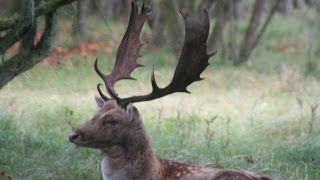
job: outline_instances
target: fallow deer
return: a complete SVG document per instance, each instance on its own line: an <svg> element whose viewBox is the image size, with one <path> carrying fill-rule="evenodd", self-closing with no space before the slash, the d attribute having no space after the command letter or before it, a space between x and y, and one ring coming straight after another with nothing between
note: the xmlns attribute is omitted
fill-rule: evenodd
<svg viewBox="0 0 320 180"><path fill-rule="evenodd" d="M209 27L209 21L208 12L204 10L202 19L196 19L189 16L186 11L181 11L185 24L185 39L181 55L176 68L172 81L168 86L161 88L157 85L153 71L151 79L152 88L152 92L147 95L124 98L120 98L114 89L114 85L118 80L125 79L132 79L130 75L133 70L140 66L137 62L138 54L142 44L139 39L140 34L142 27L151 11L143 5L139 14L138 6L133 3L128 27L118 49L115 65L111 73L107 76L99 70L96 59L94 67L99 76L103 79L107 90L111 98L103 94L100 88L101 84L98 84L97 89L101 97L96 97L96 101L100 109L91 120L87 121L83 126L74 130L69 136L69 140L76 145L81 146L100 149L102 153L101 167L102 175L104 180L151 180L196 179L225 180L229 179L250 180L266 180L270 178L261 176L245 171L226 169L218 169L210 168L167 160L157 157L152 149L150 140L145 129L140 115L138 111L131 103L153 100L177 92L187 92L187 86L196 81L201 80L200 75L208 65L208 59L214 54L208 55L206 51L206 42L208 37Z"/></svg>

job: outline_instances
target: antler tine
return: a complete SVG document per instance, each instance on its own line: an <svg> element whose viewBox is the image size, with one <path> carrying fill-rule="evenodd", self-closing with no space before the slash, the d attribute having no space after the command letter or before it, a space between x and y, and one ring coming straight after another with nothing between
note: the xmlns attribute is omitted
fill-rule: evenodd
<svg viewBox="0 0 320 180"><path fill-rule="evenodd" d="M204 12L204 16L202 20L191 18L185 10L181 10L180 12L184 19L185 25L185 36L184 45L172 80L168 86L161 88L157 85L153 69L151 78L152 90L151 94L140 96L134 96L119 100L119 104L123 107L127 106L130 103L153 100L173 93L180 92L184 92L189 93L187 87L194 82L202 80L200 76L201 74L209 64L208 61L211 56L216 53L207 54L206 49L207 49L206 44L209 32L210 24L208 13L205 9Z"/></svg>
<svg viewBox="0 0 320 180"><path fill-rule="evenodd" d="M97 89L99 94L101 98L105 100L106 101L111 99L109 98L103 94L100 88L101 85L103 85L99 83L97 86Z"/></svg>
<svg viewBox="0 0 320 180"><path fill-rule="evenodd" d="M106 75L100 71L100 69L98 67L98 59L97 57L94 63L94 68L97 74L103 79L107 78L106 77Z"/></svg>
<svg viewBox="0 0 320 180"><path fill-rule="evenodd" d="M118 81L122 79L128 79L135 80L130 75L135 69L143 66L137 63L137 58L140 57L139 51L143 44L140 42L139 38L141 31L143 25L148 16L151 12L149 8L148 8L143 5L141 9L140 13L137 5L132 2L132 8L130 16L129 24L118 49L117 54L116 61L112 72L108 75L103 74L99 69L97 63L97 59L94 66L99 76L103 79L107 90L111 97L120 103L121 99L118 96L114 89L114 84Z"/></svg>

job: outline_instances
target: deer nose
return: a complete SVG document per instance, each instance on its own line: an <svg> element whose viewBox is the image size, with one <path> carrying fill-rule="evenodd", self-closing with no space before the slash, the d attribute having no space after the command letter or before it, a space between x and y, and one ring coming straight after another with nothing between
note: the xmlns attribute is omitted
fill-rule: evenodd
<svg viewBox="0 0 320 180"><path fill-rule="evenodd" d="M77 138L79 137L79 134L77 133L73 133L69 135L69 141L72 142Z"/></svg>

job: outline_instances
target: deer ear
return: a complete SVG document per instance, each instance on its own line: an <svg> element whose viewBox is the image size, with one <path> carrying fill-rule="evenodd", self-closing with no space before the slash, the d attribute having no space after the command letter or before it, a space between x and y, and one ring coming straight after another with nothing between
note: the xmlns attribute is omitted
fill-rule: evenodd
<svg viewBox="0 0 320 180"><path fill-rule="evenodd" d="M98 107L101 108L102 108L105 102L105 100L100 97L96 96L95 95L95 100Z"/></svg>
<svg viewBox="0 0 320 180"><path fill-rule="evenodd" d="M140 122L141 120L140 115L137 109L130 103L129 103L126 108L126 112L127 118L129 122Z"/></svg>
<svg viewBox="0 0 320 180"><path fill-rule="evenodd" d="M129 122L131 122L133 118L133 107L131 103L129 103L126 108L126 112L127 116Z"/></svg>

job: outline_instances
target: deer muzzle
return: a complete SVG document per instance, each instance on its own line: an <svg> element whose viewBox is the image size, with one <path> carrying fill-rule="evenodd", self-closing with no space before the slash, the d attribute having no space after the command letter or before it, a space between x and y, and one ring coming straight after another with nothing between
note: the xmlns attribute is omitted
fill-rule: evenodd
<svg viewBox="0 0 320 180"><path fill-rule="evenodd" d="M70 142L74 142L80 135L79 133L75 131L76 132L72 132L69 136L69 140Z"/></svg>

